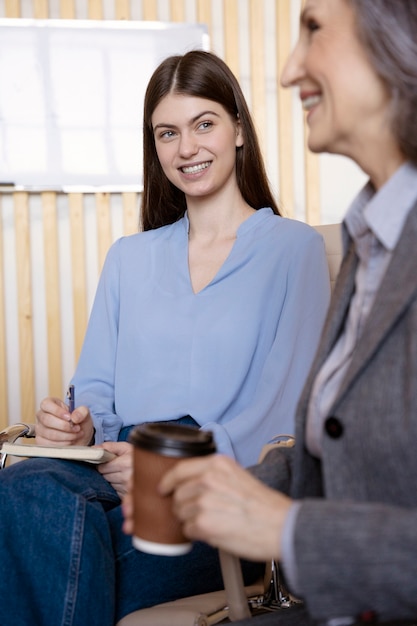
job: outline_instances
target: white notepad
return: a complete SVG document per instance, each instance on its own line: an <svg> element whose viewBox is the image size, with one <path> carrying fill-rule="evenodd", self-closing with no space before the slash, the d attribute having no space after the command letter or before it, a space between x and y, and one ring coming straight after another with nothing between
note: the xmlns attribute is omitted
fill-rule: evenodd
<svg viewBox="0 0 417 626"><path fill-rule="evenodd" d="M97 464L107 462L115 458L115 454L99 447L83 446L62 446L12 443L4 442L0 452L10 455L24 457L40 457L82 461Z"/></svg>

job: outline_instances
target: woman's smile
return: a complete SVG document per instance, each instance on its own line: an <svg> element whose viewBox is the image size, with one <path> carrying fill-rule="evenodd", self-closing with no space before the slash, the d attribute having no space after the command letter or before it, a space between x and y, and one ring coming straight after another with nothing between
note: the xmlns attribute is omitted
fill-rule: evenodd
<svg viewBox="0 0 417 626"><path fill-rule="evenodd" d="M184 166L181 166L179 169L185 174L189 175L193 175L198 174L209 168L212 162L213 161L206 161L201 163Z"/></svg>

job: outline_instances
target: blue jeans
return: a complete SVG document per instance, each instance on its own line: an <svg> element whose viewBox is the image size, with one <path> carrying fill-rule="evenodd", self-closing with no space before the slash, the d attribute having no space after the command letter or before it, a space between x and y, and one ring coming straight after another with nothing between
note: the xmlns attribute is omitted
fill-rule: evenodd
<svg viewBox="0 0 417 626"><path fill-rule="evenodd" d="M195 543L191 553L176 557L163 557L145 554L133 548L130 537L125 535L121 529L122 515L119 497L112 487L92 465L82 463L49 459L32 459L17 463L0 472L0 549L1 561L0 584L1 612L0 623L4 626L113 626L116 621L134 610L177 598L222 588L222 580L216 551L203 543ZM259 576L262 566L254 563L244 563L245 581L249 583Z"/></svg>

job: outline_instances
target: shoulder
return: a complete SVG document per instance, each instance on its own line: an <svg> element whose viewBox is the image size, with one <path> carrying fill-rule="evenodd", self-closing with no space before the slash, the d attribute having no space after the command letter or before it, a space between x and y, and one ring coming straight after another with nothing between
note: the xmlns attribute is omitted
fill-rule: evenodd
<svg viewBox="0 0 417 626"><path fill-rule="evenodd" d="M305 241L314 240L319 241L323 238L315 229L315 228L309 225L304 222L297 220L293 218L282 217L278 217L279 221L278 228L284 233L288 236L301 241Z"/></svg>
<svg viewBox="0 0 417 626"><path fill-rule="evenodd" d="M131 235L121 237L113 243L109 250L109 255L129 256L151 251L154 248L164 244L169 239L175 238L185 227L179 222L158 228L146 231L142 231Z"/></svg>
<svg viewBox="0 0 417 626"><path fill-rule="evenodd" d="M265 230L273 241L279 241L280 245L292 247L295 245L300 246L304 245L323 246L323 237L315 228L301 221L291 218L276 215L271 210L266 213L264 222L265 226Z"/></svg>

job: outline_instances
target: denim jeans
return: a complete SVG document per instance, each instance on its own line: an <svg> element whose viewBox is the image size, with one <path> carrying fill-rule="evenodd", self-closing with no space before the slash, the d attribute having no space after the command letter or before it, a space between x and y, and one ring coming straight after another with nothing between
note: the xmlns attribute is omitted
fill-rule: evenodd
<svg viewBox="0 0 417 626"><path fill-rule="evenodd" d="M134 610L162 602L222 588L222 580L216 551L203 543L195 543L190 553L176 557L164 557L145 554L133 548L130 537L122 532L122 515L119 497L112 487L92 465L82 463L49 459L30 459L15 464L0 472L0 548L1 562L0 585L1 612L0 623L4 626L113 626L117 620ZM244 563L245 580L250 583L260 574L260 564Z"/></svg>

